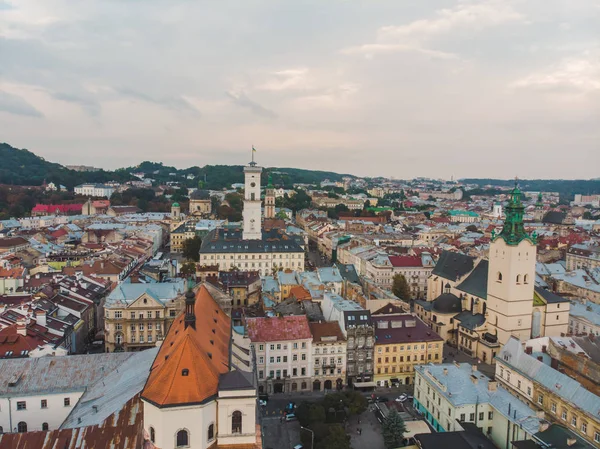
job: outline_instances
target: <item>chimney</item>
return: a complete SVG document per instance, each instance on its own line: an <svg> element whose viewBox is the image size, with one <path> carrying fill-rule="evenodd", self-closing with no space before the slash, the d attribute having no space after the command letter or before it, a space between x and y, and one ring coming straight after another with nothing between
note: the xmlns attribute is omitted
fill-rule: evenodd
<svg viewBox="0 0 600 449"><path fill-rule="evenodd" d="M539 428L539 432L543 432L547 430L549 427L549 423L545 421L543 422L541 422Z"/></svg>
<svg viewBox="0 0 600 449"><path fill-rule="evenodd" d="M474 383L472 384L478 384L478 379L475 375L471 375L470 377L472 382Z"/></svg>
<svg viewBox="0 0 600 449"><path fill-rule="evenodd" d="M547 353L547 346L545 345L542 346L542 351L543 353Z"/></svg>
<svg viewBox="0 0 600 449"><path fill-rule="evenodd" d="M46 316L46 311L42 309L36 309L35 311L35 315L36 323L41 326L45 326L47 325Z"/></svg>
<svg viewBox="0 0 600 449"><path fill-rule="evenodd" d="M477 365L472 365L472 371L473 373L478 371Z"/></svg>
<svg viewBox="0 0 600 449"><path fill-rule="evenodd" d="M531 346L527 346L525 350L525 353L531 355L532 353L532 348Z"/></svg>
<svg viewBox="0 0 600 449"><path fill-rule="evenodd" d="M492 392L497 391L497 382L495 381L489 381L488 386L488 391Z"/></svg>
<svg viewBox="0 0 600 449"><path fill-rule="evenodd" d="M575 438L568 438L567 441L567 446L569 446L569 447L574 445L577 441L577 439Z"/></svg>
<svg viewBox="0 0 600 449"><path fill-rule="evenodd" d="M446 377L448 374L448 369L446 368L443 369L443 373Z"/></svg>
<svg viewBox="0 0 600 449"><path fill-rule="evenodd" d="M16 327L17 329L17 334L22 336L26 336L27 334L27 327L26 322L24 318L19 318L17 321Z"/></svg>

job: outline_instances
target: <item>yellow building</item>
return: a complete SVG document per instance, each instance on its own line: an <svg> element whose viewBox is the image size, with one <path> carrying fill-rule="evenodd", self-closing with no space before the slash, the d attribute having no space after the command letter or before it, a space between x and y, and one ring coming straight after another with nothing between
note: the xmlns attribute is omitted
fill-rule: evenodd
<svg viewBox="0 0 600 449"><path fill-rule="evenodd" d="M444 340L417 317L407 314L391 315L371 316L375 330L375 370L374 379L379 386L389 386L393 384L404 384L408 385L414 383L414 366L432 363L441 363L443 359L443 346Z"/></svg>
<svg viewBox="0 0 600 449"><path fill-rule="evenodd" d="M189 216L200 216L204 217L210 215L212 210L212 203L209 191L203 190L196 190L191 193L189 203Z"/></svg>
<svg viewBox="0 0 600 449"><path fill-rule="evenodd" d="M184 279L179 279L175 282L169 283L139 284L131 283L119 285L107 298L105 304L105 344L106 352L127 352L143 350L155 346L157 342L163 339L177 314L183 309L183 296L185 285Z"/></svg>
<svg viewBox="0 0 600 449"><path fill-rule="evenodd" d="M596 447L600 448L600 397L587 390L576 380L560 372L525 352L520 341L514 337L510 337L507 343L498 354L495 375L496 380L510 392L524 401L533 409L543 411L545 419L568 428Z"/></svg>
<svg viewBox="0 0 600 449"><path fill-rule="evenodd" d="M183 252L183 245L186 240L192 238L196 236L195 227L195 223L191 221L186 221L181 223L171 230L170 236L171 238L171 252L175 253L179 253Z"/></svg>

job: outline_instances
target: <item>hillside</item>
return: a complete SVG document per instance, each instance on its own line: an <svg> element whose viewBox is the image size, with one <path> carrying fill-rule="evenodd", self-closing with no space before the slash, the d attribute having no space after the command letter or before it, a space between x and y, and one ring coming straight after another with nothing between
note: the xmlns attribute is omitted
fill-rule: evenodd
<svg viewBox="0 0 600 449"><path fill-rule="evenodd" d="M86 182L105 182L111 180L125 181L132 177L127 173L112 172L102 170L94 172L79 172L68 169L60 164L47 161L43 158L26 149L17 149L6 143L0 143L0 184L39 186L45 181L63 185L72 190L74 186Z"/></svg>
<svg viewBox="0 0 600 449"><path fill-rule="evenodd" d="M564 202L573 200L575 194L600 194L600 180L543 180L537 179L529 180L519 180L519 187L524 191L531 191L558 192L562 201ZM467 184L475 184L481 187L489 186L510 187L514 185L515 180L505 180L472 178L474 179L461 179L460 181Z"/></svg>

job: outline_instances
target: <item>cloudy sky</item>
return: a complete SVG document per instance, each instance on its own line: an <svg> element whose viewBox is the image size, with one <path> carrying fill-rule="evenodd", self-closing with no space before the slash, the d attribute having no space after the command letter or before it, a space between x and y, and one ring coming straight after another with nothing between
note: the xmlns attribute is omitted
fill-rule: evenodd
<svg viewBox="0 0 600 449"><path fill-rule="evenodd" d="M247 163L253 143L261 165L326 169L360 175L456 177L588 178L600 176L600 0L439 0L417 1L379 0L246 0L242 1L154 0L0 0L0 140L35 152L52 161L112 168L153 160L177 166Z"/></svg>

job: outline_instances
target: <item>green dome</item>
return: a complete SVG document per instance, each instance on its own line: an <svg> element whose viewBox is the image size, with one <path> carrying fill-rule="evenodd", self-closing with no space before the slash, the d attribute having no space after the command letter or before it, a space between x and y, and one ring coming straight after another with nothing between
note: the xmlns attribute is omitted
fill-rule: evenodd
<svg viewBox="0 0 600 449"><path fill-rule="evenodd" d="M180 207L179 203L176 202L172 204L172 207Z"/></svg>

